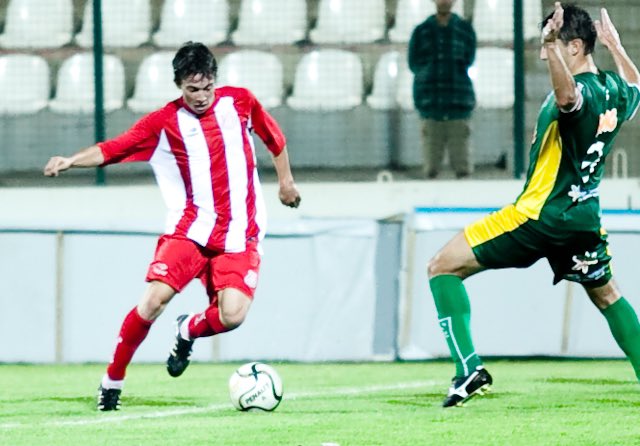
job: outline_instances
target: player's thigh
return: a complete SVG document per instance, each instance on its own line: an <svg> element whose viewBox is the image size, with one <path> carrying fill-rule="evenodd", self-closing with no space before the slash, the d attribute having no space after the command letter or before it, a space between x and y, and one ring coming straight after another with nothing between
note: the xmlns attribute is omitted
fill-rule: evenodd
<svg viewBox="0 0 640 446"><path fill-rule="evenodd" d="M547 257L554 274L554 284L563 279L579 283L589 289L596 289L604 286L610 282L612 277L611 266L611 257L608 245L606 231L583 231L568 233L566 242Z"/></svg>
<svg viewBox="0 0 640 446"><path fill-rule="evenodd" d="M221 253L212 257L209 261L206 269L200 277L212 302L220 291L229 288L238 290L251 299L253 298L258 282L261 259L257 249L257 243L253 242L248 242L245 251L237 253Z"/></svg>
<svg viewBox="0 0 640 446"><path fill-rule="evenodd" d="M534 223L525 216L517 211L513 205L509 205L465 227L464 232L465 237L478 263L483 267L489 269L512 268L525 268L530 266L545 255L545 236L536 230Z"/></svg>
<svg viewBox="0 0 640 446"><path fill-rule="evenodd" d="M148 282L155 281L159 281L173 288L176 292L180 292L190 281L199 276L207 264L208 258L204 253L203 249L191 240L164 235L159 239L154 258L149 267L146 278Z"/></svg>

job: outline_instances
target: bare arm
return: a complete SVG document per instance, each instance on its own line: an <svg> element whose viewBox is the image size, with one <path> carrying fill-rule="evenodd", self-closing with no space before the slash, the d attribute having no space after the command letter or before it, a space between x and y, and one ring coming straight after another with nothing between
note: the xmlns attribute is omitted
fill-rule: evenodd
<svg viewBox="0 0 640 446"><path fill-rule="evenodd" d="M557 37L563 24L563 16L564 12L559 2L556 2L554 15L547 23L543 29L542 34L542 42L547 54L547 61L556 102L560 110L567 111L573 109L580 99L580 94L576 87L576 83L573 76L561 54Z"/></svg>
<svg viewBox="0 0 640 446"><path fill-rule="evenodd" d="M99 146L94 145L79 151L70 157L54 156L48 161L44 169L44 176L58 176L60 172L76 167L96 167L104 163L104 157Z"/></svg>
<svg viewBox="0 0 640 446"><path fill-rule="evenodd" d="M600 42L608 49L612 56L621 77L631 84L640 85L640 74L637 67L629 57L621 43L618 31L613 24L606 9L602 7L601 12L601 19L594 22Z"/></svg>
<svg viewBox="0 0 640 446"><path fill-rule="evenodd" d="M290 166L287 148L285 147L278 156L272 156L273 163L276 171L279 183L279 197L282 204L290 207L297 208L301 200L301 198L294 181Z"/></svg>

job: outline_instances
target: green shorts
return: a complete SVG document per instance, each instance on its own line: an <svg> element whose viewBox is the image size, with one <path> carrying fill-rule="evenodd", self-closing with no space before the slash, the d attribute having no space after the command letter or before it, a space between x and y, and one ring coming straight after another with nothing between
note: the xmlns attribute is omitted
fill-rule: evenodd
<svg viewBox="0 0 640 446"><path fill-rule="evenodd" d="M478 262L483 266L490 269L509 268L527 268L543 257L547 259L554 273L554 285L563 279L583 284L589 287L597 287L605 285L611 278L611 257L608 247L606 232L602 229L598 231L563 231L548 226L538 221L530 219L516 210L512 204L465 227L464 232L467 241L471 247Z"/></svg>

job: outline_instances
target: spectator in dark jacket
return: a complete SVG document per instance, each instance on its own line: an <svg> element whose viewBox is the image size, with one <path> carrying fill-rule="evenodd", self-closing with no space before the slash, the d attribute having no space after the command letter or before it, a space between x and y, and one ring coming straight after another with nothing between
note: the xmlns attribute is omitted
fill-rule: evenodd
<svg viewBox="0 0 640 446"><path fill-rule="evenodd" d="M456 0L433 0L438 11L416 27L411 36L408 51L408 64L415 76L413 90L414 102L422 121L422 141L424 156L424 171L428 178L436 178L440 172L445 151L448 150L450 163L458 179L469 176L473 170L473 165L470 159L470 119L475 103L475 96L468 69L474 61L476 49L476 36L471 24L451 11Z"/></svg>

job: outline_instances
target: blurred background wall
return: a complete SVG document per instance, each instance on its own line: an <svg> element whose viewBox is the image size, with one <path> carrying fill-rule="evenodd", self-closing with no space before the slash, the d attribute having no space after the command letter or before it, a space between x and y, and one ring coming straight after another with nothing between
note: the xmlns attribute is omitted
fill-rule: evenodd
<svg viewBox="0 0 640 446"><path fill-rule="evenodd" d="M512 0L458 0L455 11L472 21L478 35L478 53L473 72L478 104L472 119L473 158L478 168L472 179L427 181L422 177L419 126L411 95L412 77L406 65L407 42L414 26L434 10L430 0L103 0L104 131L107 138L126 130L138 118L180 95L172 81L170 58L184 40L202 40L211 47L220 65L218 83L250 87L283 127L288 138L291 161L303 198L300 210L280 207L268 153L258 144L257 153L271 220L256 305L245 325L237 331L196 345L196 360L260 359L325 360L417 359L447 356L426 281L425 266L430 256L466 222L513 200L523 186L514 156L519 145L527 148L539 106L550 90L546 66L538 60L538 24L553 4L550 0L522 0L523 17L514 17ZM4 342L0 361L62 362L103 361L108 358L122 317L144 290L144 274L163 224L164 208L146 165L111 166L101 180L95 170L73 171L55 180L42 178L41 169L50 155L69 154L96 141L93 57L92 0L0 0L0 279L5 291L0 298L0 338L10 340L18 332L30 332L20 343ZM469 281L480 353L497 355L620 356L603 321L578 288L566 283L550 287L551 270L541 261L529 271L500 271ZM635 148L640 128L637 119L622 128L601 192L619 278L627 298L638 306L639 279L634 270L639 235L638 224L640 159ZM171 342L173 318L182 312L197 311L206 303L200 284L193 284L171 304L136 357L144 361L162 361ZM635 0L581 1L594 17L606 5L631 57L640 62L640 9ZM613 63L600 45L595 56L599 67L613 69ZM513 20L523 20L523 45L514 45ZM513 80L525 79L524 103L517 105ZM524 141L516 141L514 126L524 122ZM516 57L523 57L523 70L514 69Z"/></svg>

